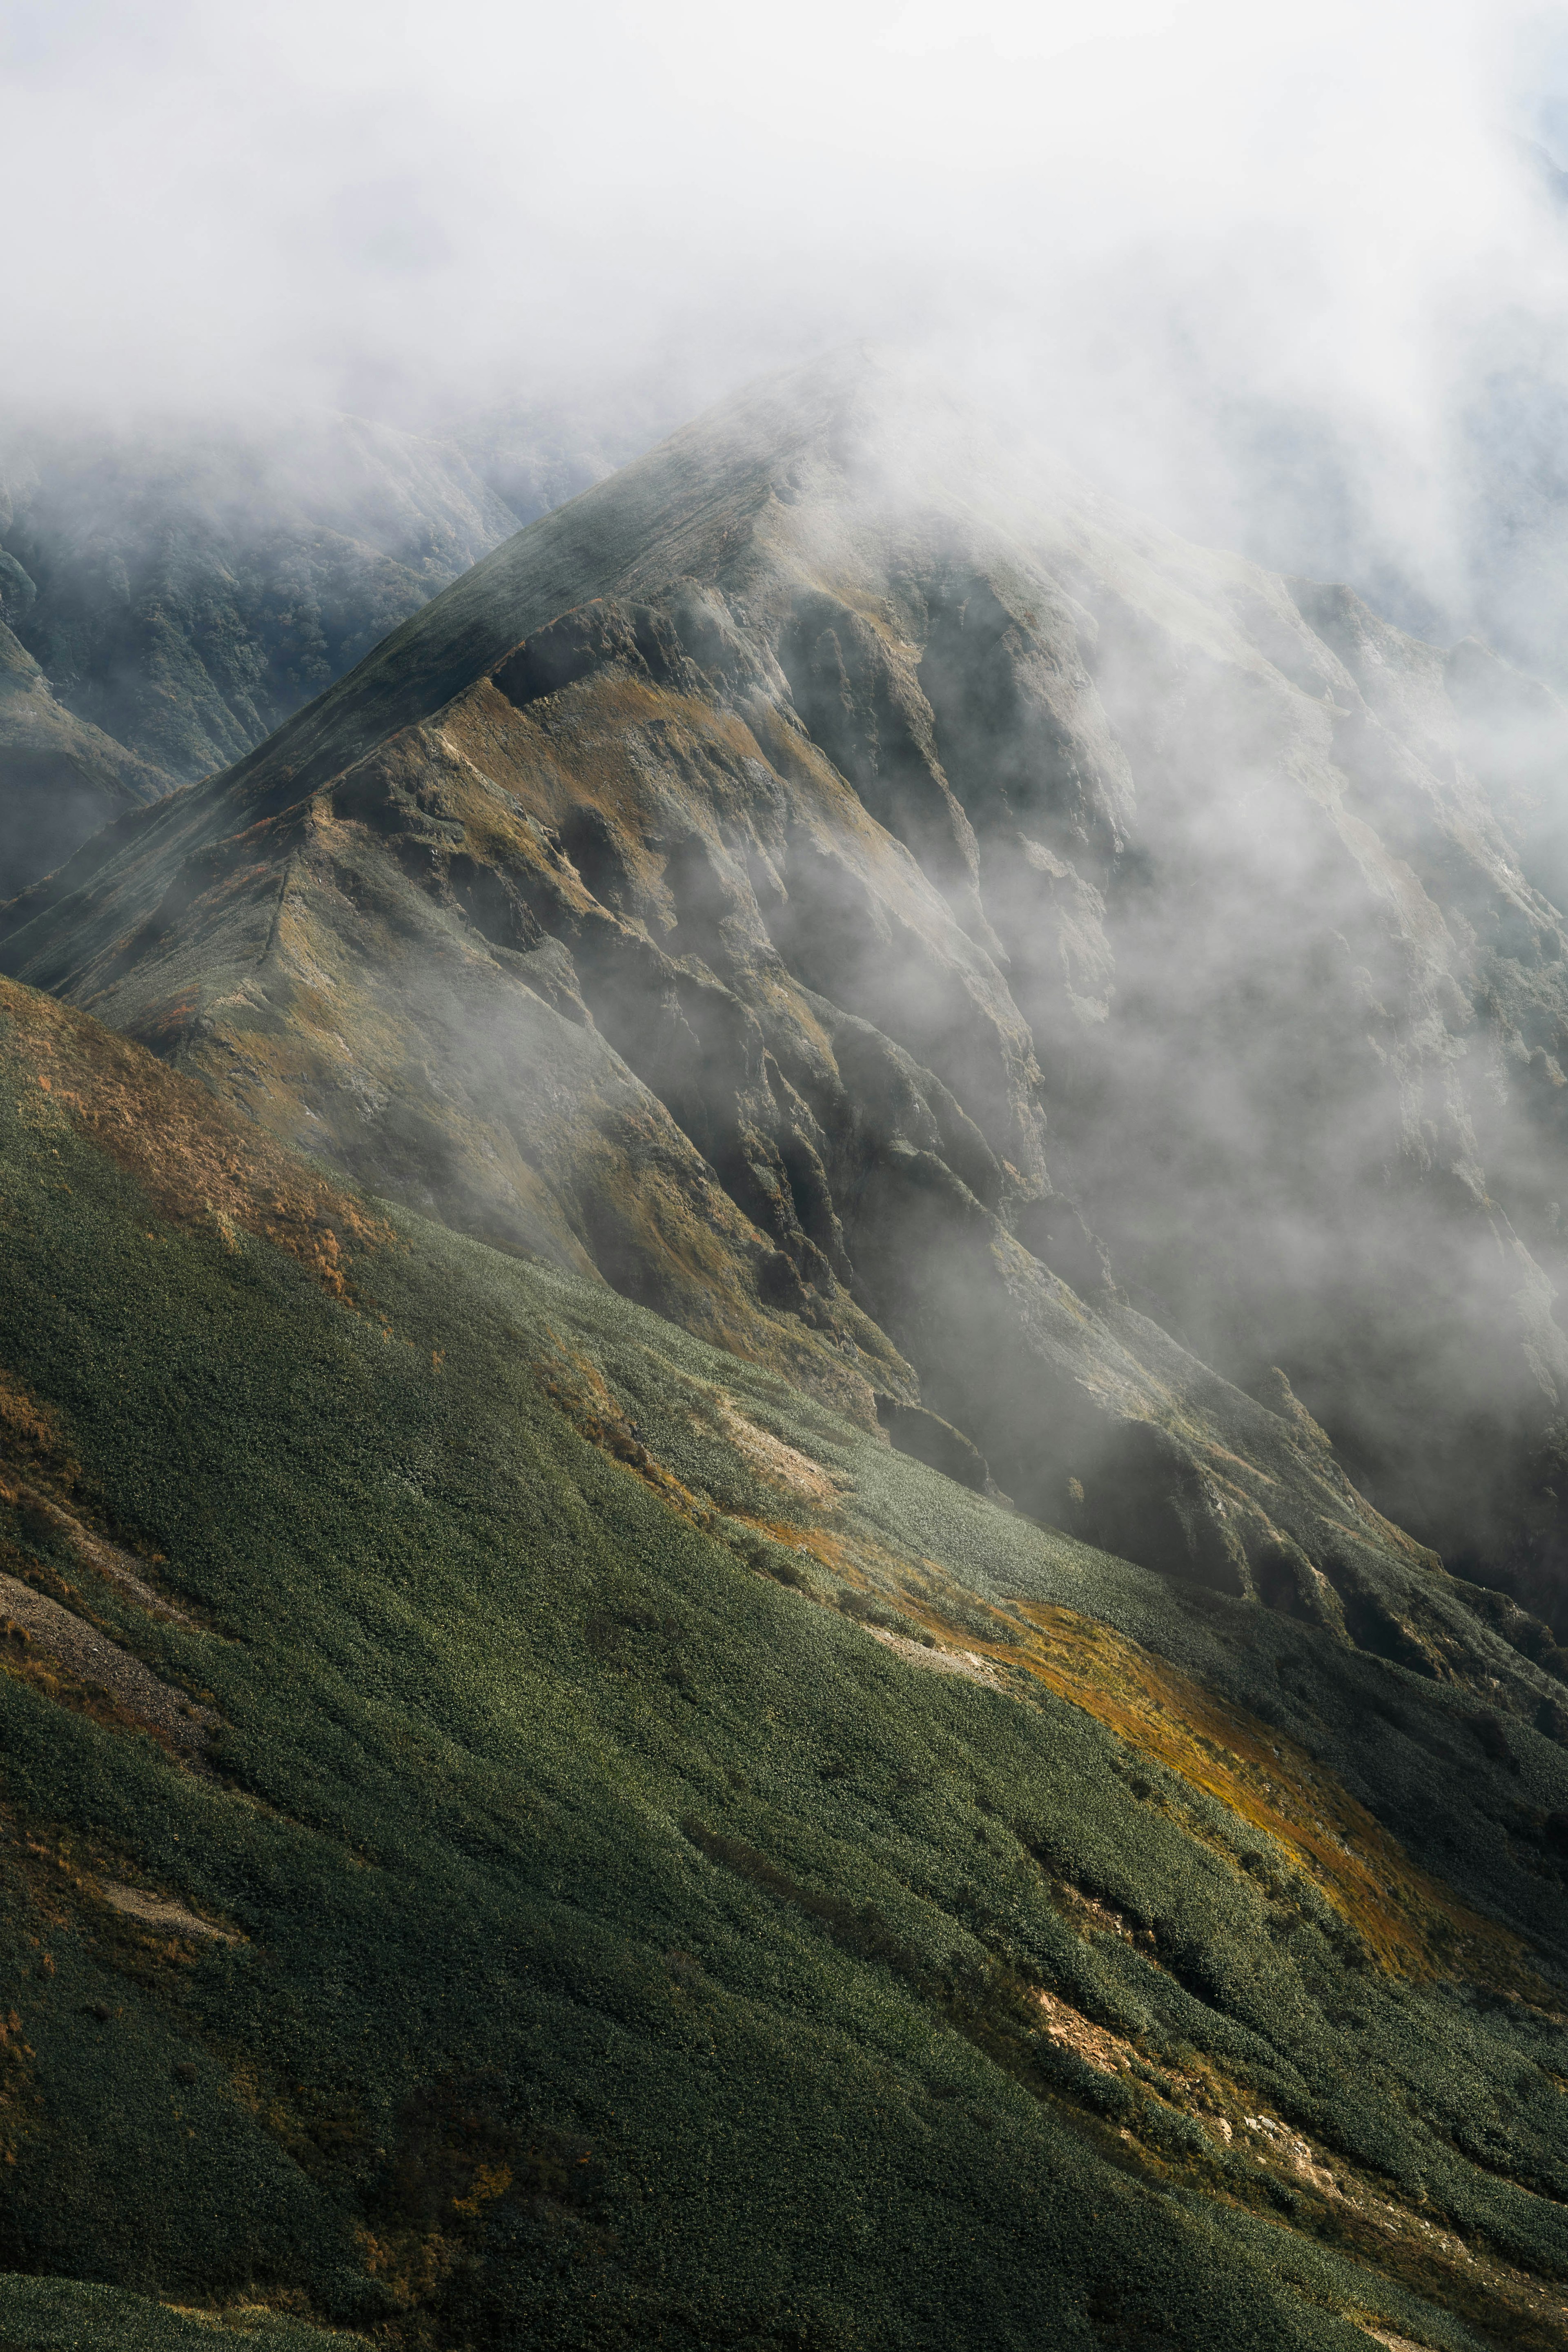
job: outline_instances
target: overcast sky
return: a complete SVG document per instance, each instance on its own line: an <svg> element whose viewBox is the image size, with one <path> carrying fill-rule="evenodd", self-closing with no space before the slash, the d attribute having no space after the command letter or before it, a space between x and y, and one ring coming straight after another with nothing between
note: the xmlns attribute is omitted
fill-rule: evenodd
<svg viewBox="0 0 1568 2352"><path fill-rule="evenodd" d="M1310 8L1203 0L830 0L769 7L687 0L580 5L267 0L0 0L0 144L7 196L0 401L91 411L307 399L416 424L463 407L552 394L624 400L672 418L754 373L856 335L924 344L1025 398L1133 494L1158 499L1210 462L1202 417L1259 400L1344 418L1404 478L1434 467L1455 374L1525 321L1552 368L1568 306L1563 223L1511 143L1568 124L1568 19L1500 0L1316 0Z"/></svg>

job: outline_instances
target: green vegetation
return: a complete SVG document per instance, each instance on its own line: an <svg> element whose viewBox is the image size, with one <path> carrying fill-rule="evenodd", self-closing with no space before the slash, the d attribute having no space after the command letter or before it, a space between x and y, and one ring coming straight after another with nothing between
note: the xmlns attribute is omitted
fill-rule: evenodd
<svg viewBox="0 0 1568 2352"><path fill-rule="evenodd" d="M110 2286L69 2280L11 2276L0 2280L0 2341L8 2352L95 2352L99 2346L112 2345L117 2352L363 2352L363 2339L292 2322L263 2305L238 2305L223 2312L182 2311Z"/></svg>
<svg viewBox="0 0 1568 2352"><path fill-rule="evenodd" d="M1261 1609L1192 1595L1006 1513L611 1294L401 1216L387 1225L243 1133L191 1086L79 1016L7 985L0 1001L0 1570L24 1588L0 1650L1 2267L0 2345L184 2347L255 2333L291 2352L331 2327L396 2346L746 2347L1346 2346L1363 2320L1437 2347L1568 2341L1568 2045L1554 2003L1563 1882L1547 1823L1568 1801L1563 1751L1510 1722L1512 1770L1466 1730L1475 1693L1426 1682ZM47 1601L89 1621L198 1709L185 1731L140 1727L130 1689L49 1660ZM1288 1826L1298 1800L1374 1858L1400 1932L1385 1967L1358 1881L1306 1866ZM1061 1693L1074 1641L1101 1679L1079 1705Z"/></svg>

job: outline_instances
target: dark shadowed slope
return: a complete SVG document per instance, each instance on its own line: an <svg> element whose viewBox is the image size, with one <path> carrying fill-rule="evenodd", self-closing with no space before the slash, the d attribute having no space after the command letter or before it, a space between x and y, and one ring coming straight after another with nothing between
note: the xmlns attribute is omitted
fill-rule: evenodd
<svg viewBox="0 0 1568 2352"><path fill-rule="evenodd" d="M167 778L58 702L35 660L0 620L0 898L8 898L68 856L85 838L126 811L151 803L167 790Z"/></svg>
<svg viewBox="0 0 1568 2352"><path fill-rule="evenodd" d="M1450 2352L1542 2352L1568 2342L1568 2062L1562 2000L1568 1769L1550 1681L1478 1622L1468 1667L1440 1685L1309 1625L1169 1580L1030 1524L889 1448L879 1436L574 1275L529 1265L349 1192L129 1042L55 1001L0 982L0 2338L10 2346L183 2352L278 2316L288 2352L325 2322L400 2352L494 2344L693 2352L1031 2352L1039 2346L1342 2352L1401 2339Z"/></svg>
<svg viewBox="0 0 1568 2352"><path fill-rule="evenodd" d="M1517 768L1488 774L1484 698L1531 692L1476 647L1447 658L1380 625L1356 603L1183 544L862 357L763 385L497 550L234 770L103 836L1 917L6 964L179 1059L280 1135L469 1231L605 1278L719 1342L776 1365L909 1444L994 1479L1029 1510L1177 1576L1250 1596L1443 1677L1464 1649L1426 1554L1348 1486L1321 1422L1380 1507L1484 1580L1512 1577L1554 1611L1568 1348L1554 1317L1568 971L1560 919L1525 871ZM1545 1654L1552 1636L1497 1601L1521 1643Z"/></svg>

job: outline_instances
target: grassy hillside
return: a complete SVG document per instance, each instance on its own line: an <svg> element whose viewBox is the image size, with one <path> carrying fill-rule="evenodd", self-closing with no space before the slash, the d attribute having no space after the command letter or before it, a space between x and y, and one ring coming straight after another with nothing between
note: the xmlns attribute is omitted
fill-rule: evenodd
<svg viewBox="0 0 1568 2352"><path fill-rule="evenodd" d="M398 2347L1346 2346L1372 2328L1436 2348L1568 2342L1568 2045L1560 2003L1568 1768L1542 1679L1479 1624L1497 1687L1423 1679L1278 1614L1169 1584L1008 1513L606 1291L350 1197L89 1018L0 983L0 1918L8 2004L0 2019L0 2345L222 2344L256 2330L290 2352L325 2327Z"/></svg>

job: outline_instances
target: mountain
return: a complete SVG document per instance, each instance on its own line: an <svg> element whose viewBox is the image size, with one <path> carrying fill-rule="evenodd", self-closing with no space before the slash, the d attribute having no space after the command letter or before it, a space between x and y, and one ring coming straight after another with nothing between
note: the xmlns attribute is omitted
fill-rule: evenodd
<svg viewBox="0 0 1568 2352"><path fill-rule="evenodd" d="M0 2022L0 2337L17 2347L1108 2347L1322 2352L1380 2345L1539 2352L1568 2341L1568 2026L1563 2004L1568 1764L1552 1684L1486 1623L1441 1678L1349 1645L1336 1631L1106 1556L909 1458L879 1431L574 1272L506 1254L358 1192L88 1013L0 981L0 1937L6 1986Z"/></svg>
<svg viewBox="0 0 1568 2352"><path fill-rule="evenodd" d="M0 621L0 895L8 898L68 857L84 838L128 810L161 797L169 785L163 773L71 712L55 698L38 665Z"/></svg>
<svg viewBox="0 0 1568 2352"><path fill-rule="evenodd" d="M224 767L339 676L435 593L527 520L611 468L596 440L558 417L517 409L477 422L472 450L331 412L212 427L195 421L117 430L13 421L0 435L0 621L32 662L33 733L0 737L0 795L8 834L0 897L47 871L117 809L113 775L139 800ZM44 795L50 829L36 835L23 814Z"/></svg>
<svg viewBox="0 0 1568 2352"><path fill-rule="evenodd" d="M0 961L195 1072L276 1135L460 1230L608 1283L1095 1544L1310 1622L1440 1679L1464 1659L1479 1610L1542 1658L1564 1633L1561 1154L1567 971L1539 761L1553 699L1474 644L1445 655L1384 625L1354 598L1184 544L874 358L851 354L731 403L497 550L233 770L120 824L0 914Z"/></svg>

